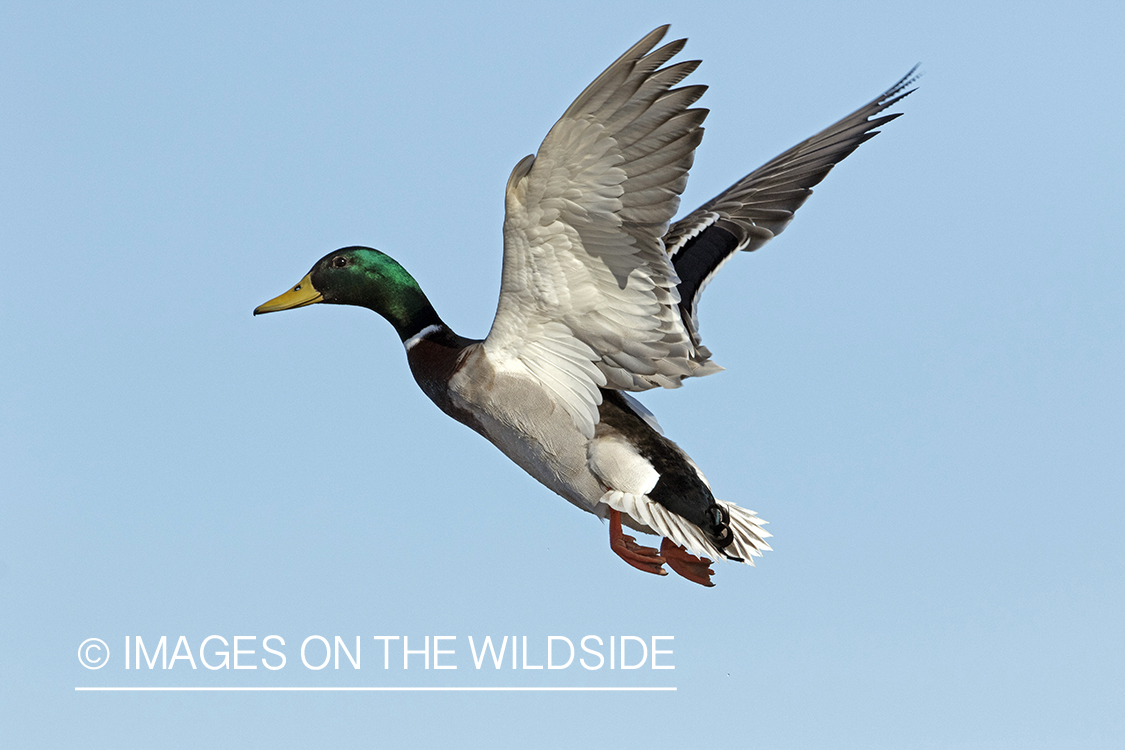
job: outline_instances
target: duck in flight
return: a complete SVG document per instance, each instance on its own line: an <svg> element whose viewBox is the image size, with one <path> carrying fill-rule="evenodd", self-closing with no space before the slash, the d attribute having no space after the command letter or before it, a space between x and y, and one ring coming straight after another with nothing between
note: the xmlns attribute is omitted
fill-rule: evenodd
<svg viewBox="0 0 1125 750"><path fill-rule="evenodd" d="M523 158L506 183L503 268L499 304L491 330L483 340L461 337L444 323L413 277L395 260L374 248L348 247L326 254L296 286L255 309L254 315L321 303L366 306L390 321L403 343L411 371L422 390L445 413L481 434L533 477L579 508L609 521L610 548L627 563L650 574L667 575L664 565L694 583L712 586L712 558L749 563L769 548L764 523L754 512L715 497L701 470L628 392L679 387L684 379L720 371L698 335L697 308L702 290L724 263L739 251L754 251L781 232L829 170L901 113L880 114L912 91L914 70L870 103L772 160L679 221L673 222L708 110L692 107L707 87L680 84L700 62L670 62L687 40L658 45L669 27L660 27L642 38L585 89L550 130L536 154ZM622 527L663 537L659 550L638 544Z"/></svg>

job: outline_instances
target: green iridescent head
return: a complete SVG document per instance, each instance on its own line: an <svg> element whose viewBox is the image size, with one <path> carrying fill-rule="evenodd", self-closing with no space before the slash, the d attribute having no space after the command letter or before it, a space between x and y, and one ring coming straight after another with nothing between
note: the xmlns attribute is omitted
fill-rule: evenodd
<svg viewBox="0 0 1125 750"><path fill-rule="evenodd" d="M415 279L393 258L375 249L364 247L348 247L330 253L322 258L296 286L255 309L254 315L296 308L318 303L351 305L365 307L379 313L394 325L403 340L423 327L440 321Z"/></svg>

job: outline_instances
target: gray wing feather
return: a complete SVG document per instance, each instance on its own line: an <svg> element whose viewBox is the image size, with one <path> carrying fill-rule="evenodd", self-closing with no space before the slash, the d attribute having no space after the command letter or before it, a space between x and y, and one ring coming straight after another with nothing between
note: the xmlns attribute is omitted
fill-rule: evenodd
<svg viewBox="0 0 1125 750"><path fill-rule="evenodd" d="M698 66L698 60L665 64L684 47L682 39L655 49L667 27L650 33L606 69L575 100L548 133L536 155L520 162L510 177L506 193L505 254L497 316L483 346L491 359L513 368L525 367L544 383L584 432L592 436L602 387L631 390L678 386L683 378L719 369L698 352L683 324L677 292L678 280L662 240L678 207L707 111L692 107L706 89L698 84L673 88ZM561 347L577 356L558 357Z"/></svg>
<svg viewBox="0 0 1125 750"><path fill-rule="evenodd" d="M665 238L665 244L673 258L682 248L685 241L711 225L717 225L732 232L739 240L738 250L754 251L785 229L797 210L812 193L811 188L819 183L834 166L879 132L877 128L899 117L901 112L870 119L912 93L914 89L906 89L918 80L917 64L901 79L877 98L820 132L781 154L747 175L713 199L673 224Z"/></svg>
<svg viewBox="0 0 1125 750"><path fill-rule="evenodd" d="M671 226L664 242L679 277L680 306L685 325L698 347L700 343L696 307L703 288L735 252L756 250L783 231L817 185L834 166L879 132L877 128L899 117L901 112L875 117L911 93L910 87L918 78L916 65L901 79L875 99L834 124L771 160Z"/></svg>

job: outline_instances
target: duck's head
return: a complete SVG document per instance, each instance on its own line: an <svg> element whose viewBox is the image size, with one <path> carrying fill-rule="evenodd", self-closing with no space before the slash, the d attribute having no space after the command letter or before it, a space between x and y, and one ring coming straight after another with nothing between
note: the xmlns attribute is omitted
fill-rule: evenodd
<svg viewBox="0 0 1125 750"><path fill-rule="evenodd" d="M393 258L375 249L364 247L348 247L332 252L320 259L297 285L254 309L254 315L296 308L318 303L353 305L366 307L379 313L389 320L401 334L421 318L428 318L433 309L414 278Z"/></svg>

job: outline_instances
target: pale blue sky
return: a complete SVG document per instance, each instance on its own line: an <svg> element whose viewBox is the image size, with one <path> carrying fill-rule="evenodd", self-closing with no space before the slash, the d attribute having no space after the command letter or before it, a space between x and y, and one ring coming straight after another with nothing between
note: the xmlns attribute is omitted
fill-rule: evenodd
<svg viewBox="0 0 1125 750"><path fill-rule="evenodd" d="M1125 162L1120 3L425 3L6 3L0 10L0 197L6 275L0 300L0 729L5 747L479 747L742 746L760 748L1103 748L1125 743L1123 345L1125 279L1120 228ZM715 590L637 573L609 552L605 527L541 487L474 433L444 417L415 387L391 327L365 310L321 307L252 319L253 307L292 285L329 249L372 244L402 261L459 334L483 337L493 316L499 281L502 190L508 174L594 75L652 27L668 22L703 64L692 80L712 86L701 103L712 110L683 206L690 210L759 164L874 97L920 60L926 73L898 119L830 175L780 239L727 265L700 308L704 339L727 372L642 399L705 470L718 496L760 511L775 545L755 569L719 564ZM672 670L475 670L467 637L528 636L530 664L541 663L548 636L673 636ZM194 652L209 637L264 636L286 638L283 670L124 669L124 637L186 639ZM75 693L75 686L676 686L661 693ZM455 670L383 669L379 635L455 635ZM298 645L309 635L363 639L362 669L302 667ZM77 663L78 644L94 636L110 645L110 664L93 672Z"/></svg>

